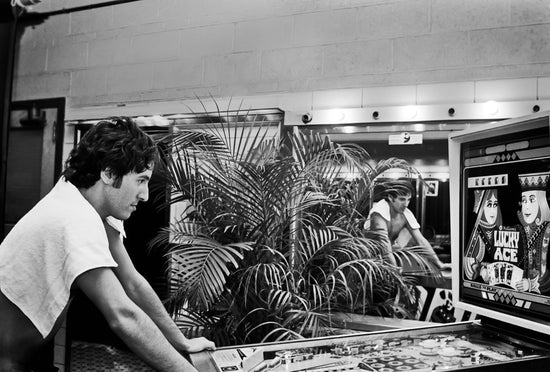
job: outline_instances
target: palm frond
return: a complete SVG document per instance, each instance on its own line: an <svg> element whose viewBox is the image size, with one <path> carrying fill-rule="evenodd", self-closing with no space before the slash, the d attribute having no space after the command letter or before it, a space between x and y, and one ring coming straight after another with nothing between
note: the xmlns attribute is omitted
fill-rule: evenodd
<svg viewBox="0 0 550 372"><path fill-rule="evenodd" d="M301 334L297 332L290 329L278 326L279 327L272 329L268 332L265 335L260 342L269 342L286 341L299 340L305 338ZM268 326L278 325L278 323L273 322L271 323L263 323L257 326L255 330L257 331Z"/></svg>
<svg viewBox="0 0 550 372"><path fill-rule="evenodd" d="M244 257L242 253L253 249L253 243L236 243L224 245L212 240L199 237L194 237L184 244L176 244L170 251L172 261L171 274L171 282L177 289L180 296L184 296L191 307L208 310L225 289L225 285L232 270L239 268L239 263Z"/></svg>

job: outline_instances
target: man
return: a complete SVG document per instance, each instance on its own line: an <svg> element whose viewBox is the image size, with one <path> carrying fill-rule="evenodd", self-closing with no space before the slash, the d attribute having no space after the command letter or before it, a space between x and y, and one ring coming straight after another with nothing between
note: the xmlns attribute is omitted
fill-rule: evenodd
<svg viewBox="0 0 550 372"><path fill-rule="evenodd" d="M66 314L71 290L78 288L97 306L111 328L127 345L130 349L157 371L196 371L180 352L187 353L216 348L212 342L204 338L186 339L179 330L148 283L135 269L122 243L123 230L122 221L128 219L139 203L148 199L148 183L152 174L157 151L153 141L129 118L116 118L111 121L102 121L88 131L68 158L63 176L48 195L20 220L0 246L0 371L40 371L42 366L37 365L36 356L44 345L55 335Z"/></svg>
<svg viewBox="0 0 550 372"><path fill-rule="evenodd" d="M394 246L405 247L412 238L418 245L429 249L434 261L440 269L445 269L450 268L450 264L445 264L440 261L430 244L420 231L420 226L413 214L408 208L413 191L412 185L409 181L401 180L387 182L376 187L382 190L376 201L369 212L369 215L364 227L369 230L381 233L383 237L387 238L385 257L391 263L396 265L395 257L392 254Z"/></svg>

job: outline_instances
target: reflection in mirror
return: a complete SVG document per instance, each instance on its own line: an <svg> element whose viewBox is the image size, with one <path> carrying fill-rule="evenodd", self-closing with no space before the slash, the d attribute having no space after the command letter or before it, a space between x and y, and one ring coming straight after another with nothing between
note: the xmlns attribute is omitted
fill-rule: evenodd
<svg viewBox="0 0 550 372"><path fill-rule="evenodd" d="M391 158L398 158L406 161L419 172L424 182L419 182L415 176L409 176L402 170L389 170L380 176L387 179L409 177L416 191L412 198L409 208L415 215L421 226L421 231L443 259L450 258L450 240L449 175L448 142L447 137L450 132L469 128L473 123L467 122L448 121L450 122L406 123L354 124L303 126L300 130L310 130L327 135L331 140L337 143L353 143L365 149L372 159L371 167L383 160Z"/></svg>

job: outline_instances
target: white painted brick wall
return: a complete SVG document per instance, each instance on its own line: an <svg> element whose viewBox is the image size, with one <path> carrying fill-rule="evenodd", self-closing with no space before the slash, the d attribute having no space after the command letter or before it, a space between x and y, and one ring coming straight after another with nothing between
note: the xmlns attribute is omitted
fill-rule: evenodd
<svg viewBox="0 0 550 372"><path fill-rule="evenodd" d="M46 70L50 72L65 71L71 71L78 69L85 68L87 63L87 53L88 47L87 43L79 43L68 44L70 43L61 43L54 47L48 48L46 67Z"/></svg>
<svg viewBox="0 0 550 372"><path fill-rule="evenodd" d="M214 55L223 55L231 53L234 48L235 25L231 23L222 24L205 27L198 27L181 30L181 56L186 57L196 56L203 57Z"/></svg>
<svg viewBox="0 0 550 372"><path fill-rule="evenodd" d="M220 99L231 96L248 98L256 104L270 104L289 110L377 105L425 104L475 102L490 99L522 100L550 97L550 2L540 0L240 0L142 0L136 2L53 16L38 24L20 28L13 95L15 100L64 96L68 99L69 111L79 107L155 101L180 101L211 94ZM98 0L44 0L32 10L43 12L102 2Z"/></svg>
<svg viewBox="0 0 550 372"><path fill-rule="evenodd" d="M106 95L107 91L108 68L98 68L94 69L81 70L73 72L71 78L71 95L78 96Z"/></svg>
<svg viewBox="0 0 550 372"><path fill-rule="evenodd" d="M286 80L297 80L312 77L319 77L323 75L323 64L324 48L319 46L297 48L280 49L263 52L261 58L261 79L265 81L276 80L282 77Z"/></svg>
<svg viewBox="0 0 550 372"><path fill-rule="evenodd" d="M226 55L210 57L205 59L205 65L204 69L203 82L210 86L234 84L237 85L258 82L260 74L260 65L261 61L259 52L252 51L250 52L234 53Z"/></svg>
<svg viewBox="0 0 550 372"><path fill-rule="evenodd" d="M126 37L118 37L114 38L93 40L88 43L88 68L92 68L96 66L109 66L122 63L131 50L131 39Z"/></svg>
<svg viewBox="0 0 550 372"><path fill-rule="evenodd" d="M157 22L159 19L159 4L161 0L147 0L143 1L137 1L126 4L122 4L113 6L113 15L114 25L121 27L136 25L140 25Z"/></svg>
<svg viewBox="0 0 550 372"><path fill-rule="evenodd" d="M38 75L30 75L22 76L17 78L17 83L14 83L13 93L14 97L25 97L20 99L32 99L56 97L70 97L70 73L66 72L59 72L57 73L45 73Z"/></svg>
<svg viewBox="0 0 550 372"><path fill-rule="evenodd" d="M179 58L181 54L181 32L177 30L175 31L170 31L138 35L133 38L130 52L127 57L127 63L173 60Z"/></svg>
<svg viewBox="0 0 550 372"><path fill-rule="evenodd" d="M158 90L167 88L190 87L200 86L202 81L203 65L203 60L192 56L187 58L173 61L153 63L153 89Z"/></svg>
<svg viewBox="0 0 550 372"><path fill-rule="evenodd" d="M358 9L358 25L359 23L358 37L366 39L380 39L410 37L417 35L422 35L428 33L430 29L430 0L413 0L405 2L384 2L387 4L376 4L372 6L362 7Z"/></svg>
<svg viewBox="0 0 550 372"><path fill-rule="evenodd" d="M394 64L393 58L394 48L394 41L387 39L362 41L334 44L327 46L325 50L325 65L324 74L327 76L347 76L352 75L357 76L388 72L392 71Z"/></svg>
<svg viewBox="0 0 550 372"><path fill-rule="evenodd" d="M357 9L343 9L338 10L298 14L294 16L292 20L293 25L292 41L292 45L300 46L315 45L323 45L348 41L356 39L357 31Z"/></svg>
<svg viewBox="0 0 550 372"><path fill-rule="evenodd" d="M21 48L20 53L16 54L18 70L21 75L33 75L44 73L46 70L46 61L47 57L48 49L43 47L36 47L34 48Z"/></svg>
<svg viewBox="0 0 550 372"><path fill-rule="evenodd" d="M70 34L84 34L93 32L104 29L108 29L113 27L113 13L112 8L107 10L101 9L95 9L87 11L72 13L70 17Z"/></svg>
<svg viewBox="0 0 550 372"><path fill-rule="evenodd" d="M276 18L270 18L247 21L236 23L234 51L239 52L243 51L266 50L270 50L288 47L291 41L292 30L293 26L293 17L280 17Z"/></svg>
<svg viewBox="0 0 550 372"><path fill-rule="evenodd" d="M152 64L148 63L143 63L139 64L114 66L109 69L107 83L107 89L109 93L128 93L146 91L151 90L153 85L153 71Z"/></svg>
<svg viewBox="0 0 550 372"><path fill-rule="evenodd" d="M431 31L436 33L454 31L465 31L479 29L484 29L505 27L510 25L511 11L515 4L520 4L518 0L505 1L499 0L469 0L461 1L433 0L431 8ZM528 3L521 1L521 7L529 7ZM542 4L538 4L535 8L540 8Z"/></svg>

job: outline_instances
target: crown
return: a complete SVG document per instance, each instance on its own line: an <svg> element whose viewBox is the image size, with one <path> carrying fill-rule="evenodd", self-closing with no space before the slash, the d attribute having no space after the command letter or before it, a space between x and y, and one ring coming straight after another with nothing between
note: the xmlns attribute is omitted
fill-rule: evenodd
<svg viewBox="0 0 550 372"><path fill-rule="evenodd" d="M550 175L550 172L538 172L540 173L520 174L518 175L522 191L531 190L546 190L546 189Z"/></svg>

